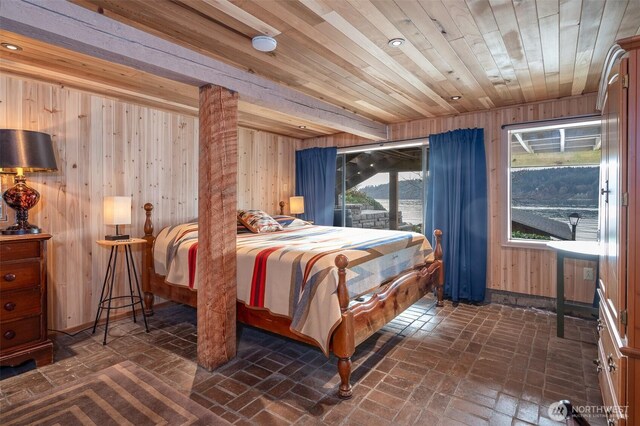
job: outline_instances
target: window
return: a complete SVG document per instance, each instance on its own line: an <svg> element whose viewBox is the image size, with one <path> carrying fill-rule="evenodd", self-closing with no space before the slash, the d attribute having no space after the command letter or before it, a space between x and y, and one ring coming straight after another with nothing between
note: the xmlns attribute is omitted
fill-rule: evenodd
<svg viewBox="0 0 640 426"><path fill-rule="evenodd" d="M395 143L339 150L336 167L337 171L334 225L360 228L404 230L422 232L424 220L425 181L427 148L424 141L415 141L410 143Z"/></svg>
<svg viewBox="0 0 640 426"><path fill-rule="evenodd" d="M523 125L507 126L504 137L508 143L507 200L507 241L511 243L543 243L547 240L597 240L599 189L601 124L599 119L592 117Z"/></svg>

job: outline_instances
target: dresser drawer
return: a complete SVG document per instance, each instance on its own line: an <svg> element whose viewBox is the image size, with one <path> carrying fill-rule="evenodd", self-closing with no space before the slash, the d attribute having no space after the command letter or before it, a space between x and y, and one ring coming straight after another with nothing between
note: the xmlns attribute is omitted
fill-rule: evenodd
<svg viewBox="0 0 640 426"><path fill-rule="evenodd" d="M39 286L37 287L31 287L27 289L21 290L4 291L0 292L0 321L7 321L26 316L40 314L41 310L41 290Z"/></svg>
<svg viewBox="0 0 640 426"><path fill-rule="evenodd" d="M39 316L19 320L0 323L0 346L3 351L9 348L32 342L38 341L41 337L40 330L41 329L40 325L41 317Z"/></svg>
<svg viewBox="0 0 640 426"><path fill-rule="evenodd" d="M603 348L602 340L599 340L598 345L598 362L597 366L598 370L598 377L604 405L608 407L614 406L617 402L617 396L612 384L610 375L607 370L605 350Z"/></svg>
<svg viewBox="0 0 640 426"><path fill-rule="evenodd" d="M598 343L598 353L599 365L601 369L599 373L599 380L605 406L610 407L617 407L621 402L626 401L626 381L627 357L622 355L620 348L621 343L619 339L613 317L609 312L605 304L600 304L600 318L602 326L599 332L600 337ZM610 418L618 423L620 419L620 413L611 413Z"/></svg>
<svg viewBox="0 0 640 426"><path fill-rule="evenodd" d="M32 258L40 258L40 241L19 241L17 242L13 242L9 244L0 244L0 261L5 261L18 260Z"/></svg>
<svg viewBox="0 0 640 426"><path fill-rule="evenodd" d="M36 286L40 284L40 270L41 266L39 261L26 261L24 262L14 262L0 263L0 290L4 291L32 286Z"/></svg>

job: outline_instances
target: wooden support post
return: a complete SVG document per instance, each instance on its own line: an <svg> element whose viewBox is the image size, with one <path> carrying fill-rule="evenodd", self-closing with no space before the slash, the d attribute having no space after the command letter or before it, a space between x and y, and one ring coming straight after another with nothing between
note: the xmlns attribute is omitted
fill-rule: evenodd
<svg viewBox="0 0 640 426"><path fill-rule="evenodd" d="M237 192L237 116L238 94L218 86L208 85L200 88L199 139L199 190L198 194L199 240L197 263L198 296L197 301L197 362L203 367L211 370L233 358L236 353L236 214Z"/></svg>
<svg viewBox="0 0 640 426"><path fill-rule="evenodd" d="M397 230L399 225L398 220L399 197L398 184L398 171L390 171L389 174L389 230Z"/></svg>

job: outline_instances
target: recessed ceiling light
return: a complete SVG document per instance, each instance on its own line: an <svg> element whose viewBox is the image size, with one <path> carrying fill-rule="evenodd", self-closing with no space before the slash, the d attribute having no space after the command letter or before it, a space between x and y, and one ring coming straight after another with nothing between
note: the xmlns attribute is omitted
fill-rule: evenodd
<svg viewBox="0 0 640 426"><path fill-rule="evenodd" d="M257 36L252 38L252 44L253 48L259 51L264 52L270 52L276 49L277 45L277 41L272 37L266 36L260 35L262 36Z"/></svg>
<svg viewBox="0 0 640 426"><path fill-rule="evenodd" d="M451 96L450 99L453 100L459 100L463 97L459 95L455 95L457 96Z"/></svg>
<svg viewBox="0 0 640 426"><path fill-rule="evenodd" d="M299 127L298 125L299 129L305 129L308 127L304 125L300 125Z"/></svg>
<svg viewBox="0 0 640 426"><path fill-rule="evenodd" d="M14 44L8 43L3 43L5 42L1 43L1 46L9 50L15 51L19 51L23 49L19 46Z"/></svg>
<svg viewBox="0 0 640 426"><path fill-rule="evenodd" d="M398 47L405 43L405 39L401 38L395 38L388 41L388 45L391 47Z"/></svg>

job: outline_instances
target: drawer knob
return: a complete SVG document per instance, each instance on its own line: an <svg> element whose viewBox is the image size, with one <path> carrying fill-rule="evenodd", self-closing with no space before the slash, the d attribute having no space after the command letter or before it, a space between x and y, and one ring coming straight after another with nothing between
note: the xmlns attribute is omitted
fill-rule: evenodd
<svg viewBox="0 0 640 426"><path fill-rule="evenodd" d="M7 302L6 304L5 302L4 309L7 311L13 311L15 309L16 305L14 302Z"/></svg>
<svg viewBox="0 0 640 426"><path fill-rule="evenodd" d="M599 358L595 359L594 358L593 362L596 366L596 370L598 374L601 370L602 372L602 364Z"/></svg>
<svg viewBox="0 0 640 426"><path fill-rule="evenodd" d="M10 340L14 338L16 334L15 331L11 330L9 330L4 333L4 338L8 340Z"/></svg>
<svg viewBox="0 0 640 426"><path fill-rule="evenodd" d="M8 273L4 275L4 280L10 282L15 280L16 279L16 275L13 273Z"/></svg>
<svg viewBox="0 0 640 426"><path fill-rule="evenodd" d="M611 354L610 354L607 359L608 368L609 372L611 372L615 371L617 367L614 361L613 355Z"/></svg>

